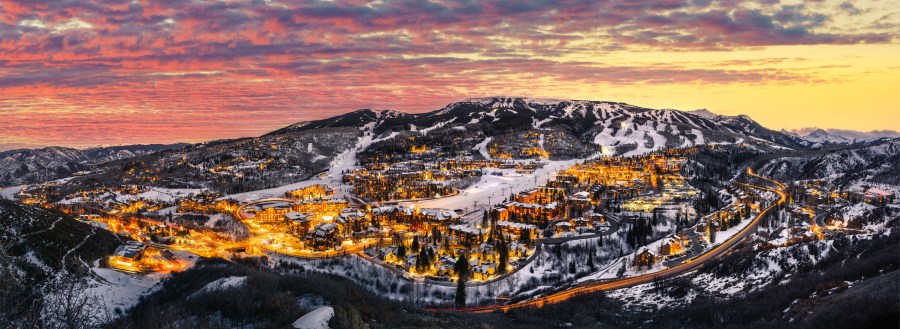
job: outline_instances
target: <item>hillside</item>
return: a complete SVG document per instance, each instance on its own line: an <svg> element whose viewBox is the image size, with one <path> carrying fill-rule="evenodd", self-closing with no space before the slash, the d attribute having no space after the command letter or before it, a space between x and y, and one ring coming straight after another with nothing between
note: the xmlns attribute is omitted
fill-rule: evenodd
<svg viewBox="0 0 900 329"><path fill-rule="evenodd" d="M78 149L62 147L50 147L39 149L22 149L0 152L0 186L7 186L42 182L71 176L77 172L85 170L94 165L158 152L183 146L185 144L162 145L155 144L151 145L139 145L104 147L100 147L85 149Z"/></svg>
<svg viewBox="0 0 900 329"><path fill-rule="evenodd" d="M166 188L203 189L224 194L230 194L276 187L305 180L327 169L338 154L355 147L364 164L374 159L407 158L413 148L432 151L414 156L424 160L450 156L482 158L546 158L557 160L584 158L599 154L637 155L666 148L711 144L743 144L760 149L779 149L802 148L803 144L790 135L767 129L746 116L723 116L705 112L651 109L613 102L492 97L468 99L431 112L414 114L391 111L358 110L327 119L297 123L259 137L217 141L179 146L137 146L81 150L58 148L4 152L0 165L0 182L10 185L48 181L81 173L77 177L47 191L37 191L44 199L55 201L82 190L129 184ZM371 142L362 143L363 134L371 134Z"/></svg>
<svg viewBox="0 0 900 329"><path fill-rule="evenodd" d="M90 264L112 253L119 244L119 239L107 231L77 221L63 214L5 200L0 200L0 240L2 244L0 251L0 289L4 292L0 297L0 327L25 327L29 323L49 323L46 317L58 314L59 297L66 287L75 287L75 282L70 274L82 271L86 268L85 264Z"/></svg>
<svg viewBox="0 0 900 329"><path fill-rule="evenodd" d="M739 142L773 144L781 147L794 148L804 147L795 137L765 128L747 116L725 116L696 112L651 109L615 102L492 97L470 99L450 104L441 109L426 113L410 114L393 111L360 110L329 119L297 123L269 134L275 135L327 127L359 127L373 122L375 134L406 131L424 134L452 129L469 133L478 132L488 138L528 130L551 130L560 132L586 143L615 149L620 153L636 154L667 147L681 147L709 143L734 143Z"/></svg>
<svg viewBox="0 0 900 329"><path fill-rule="evenodd" d="M236 193L279 186L305 180L327 168L334 157L353 146L362 134L361 130L350 128L327 128L266 137L215 141L189 145L180 148L108 162L94 167L78 176L61 182L44 192L53 203L75 192L98 188L130 184L166 188L204 190L222 193Z"/></svg>
<svg viewBox="0 0 900 329"><path fill-rule="evenodd" d="M850 185L857 181L867 181L877 183L900 185L900 138L882 139L861 145L831 150L796 154L790 154L767 161L759 170L760 173L780 179L824 179L832 181L839 185Z"/></svg>
<svg viewBox="0 0 900 329"><path fill-rule="evenodd" d="M81 261L88 262L107 256L119 243L119 239L109 232L78 221L64 214L5 200L0 201L0 241L4 241L3 250L7 255L18 259L18 268L28 274L29 277L42 278L62 269L65 264Z"/></svg>

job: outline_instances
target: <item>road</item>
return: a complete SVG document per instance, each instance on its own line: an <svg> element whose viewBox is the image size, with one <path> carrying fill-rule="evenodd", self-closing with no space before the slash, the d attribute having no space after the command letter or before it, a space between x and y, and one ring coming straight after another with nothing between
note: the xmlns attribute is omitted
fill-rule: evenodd
<svg viewBox="0 0 900 329"><path fill-rule="evenodd" d="M763 210L744 228L728 240L695 258L687 260L681 264L667 269L652 273L609 281L587 281L572 288L529 300L513 304L460 308L426 308L427 311L452 311L468 313L488 313L498 311L506 311L517 308L536 307L557 303L578 296L595 292L619 289L652 282L660 279L677 276L697 270L707 262L726 253L743 240L755 232L758 225L766 215L776 207L786 201L787 195L783 191L784 185L776 181L754 174L748 169L748 174L773 183L778 189L751 184L745 184L758 189L774 192L780 196L779 200Z"/></svg>

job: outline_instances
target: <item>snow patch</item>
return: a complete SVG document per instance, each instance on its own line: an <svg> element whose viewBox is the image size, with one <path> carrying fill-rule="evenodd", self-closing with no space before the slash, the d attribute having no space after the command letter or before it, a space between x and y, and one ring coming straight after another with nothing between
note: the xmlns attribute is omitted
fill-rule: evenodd
<svg viewBox="0 0 900 329"><path fill-rule="evenodd" d="M293 328L302 329L329 329L328 322L334 315L334 309L329 306L324 306L307 313L292 323Z"/></svg>

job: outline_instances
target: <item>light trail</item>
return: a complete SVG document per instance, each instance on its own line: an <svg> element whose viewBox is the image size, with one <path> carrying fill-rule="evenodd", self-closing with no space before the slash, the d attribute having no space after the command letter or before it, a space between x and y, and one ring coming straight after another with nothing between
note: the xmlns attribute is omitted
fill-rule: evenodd
<svg viewBox="0 0 900 329"><path fill-rule="evenodd" d="M514 304L459 308L425 308L426 311L445 311L469 313L488 313L498 311L506 312L511 309L535 307L542 307L546 305L553 304L578 296L603 291L616 290L650 282L661 279L681 275L698 269L707 262L725 253L755 231L762 218L773 209L786 201L787 195L782 190L784 185L774 180L754 174L748 168L748 174L773 183L782 189L774 189L753 184L743 184L762 190L770 191L779 194L779 200L763 210L744 228L728 240L697 257L690 259L679 265L657 272L605 282L591 281L579 285L574 288Z"/></svg>

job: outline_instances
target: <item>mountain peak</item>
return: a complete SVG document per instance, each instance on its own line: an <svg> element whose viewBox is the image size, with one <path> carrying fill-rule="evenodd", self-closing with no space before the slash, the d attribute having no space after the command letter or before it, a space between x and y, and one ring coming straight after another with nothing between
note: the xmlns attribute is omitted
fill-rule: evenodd
<svg viewBox="0 0 900 329"><path fill-rule="evenodd" d="M707 119L714 119L718 117L719 117L719 115L704 108L705 109L700 109L691 111L687 111L687 113L693 114Z"/></svg>

